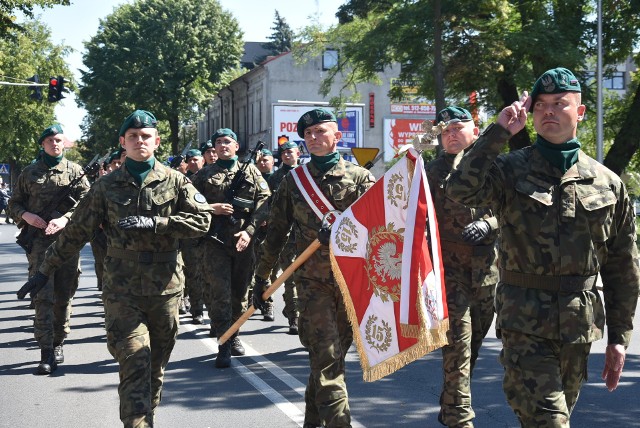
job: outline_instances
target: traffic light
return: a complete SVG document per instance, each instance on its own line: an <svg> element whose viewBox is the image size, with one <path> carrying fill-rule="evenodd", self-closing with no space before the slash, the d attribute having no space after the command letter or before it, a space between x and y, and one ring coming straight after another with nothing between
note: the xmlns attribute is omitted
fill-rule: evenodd
<svg viewBox="0 0 640 428"><path fill-rule="evenodd" d="M58 100L65 98L64 93L65 92L69 92L68 88L65 88L65 84L70 82L62 76L58 76L57 79L57 83L56 87Z"/></svg>
<svg viewBox="0 0 640 428"><path fill-rule="evenodd" d="M28 86L28 89L33 92L29 95L31 99L38 101L42 101L42 94L41 87L37 85L33 85L35 86ZM39 83L39 76L36 74L30 78L26 79L28 81L32 82L36 84Z"/></svg>
<svg viewBox="0 0 640 428"><path fill-rule="evenodd" d="M48 101L51 102L56 102L59 100L57 90L58 83L58 79L55 77L50 77L49 81L48 94Z"/></svg>
<svg viewBox="0 0 640 428"><path fill-rule="evenodd" d="M70 82L62 76L56 77L50 77L49 81L48 94L48 102L56 102L61 100L61 99L65 98L63 94L64 92L68 92L68 88L65 88L64 84Z"/></svg>

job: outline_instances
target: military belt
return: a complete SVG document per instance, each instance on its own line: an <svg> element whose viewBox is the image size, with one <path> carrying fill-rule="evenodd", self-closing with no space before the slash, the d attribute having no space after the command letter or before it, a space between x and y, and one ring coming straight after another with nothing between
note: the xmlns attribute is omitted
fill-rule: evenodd
<svg viewBox="0 0 640 428"><path fill-rule="evenodd" d="M556 276L529 274L500 269L500 281L508 284L526 288L538 289L555 292L563 292L567 293L592 290L595 286L597 281L597 275L587 276Z"/></svg>
<svg viewBox="0 0 640 428"><path fill-rule="evenodd" d="M441 239L441 248L442 250L456 253L468 256L484 256L494 252L496 246L492 245L477 245L475 246L458 242L445 240Z"/></svg>
<svg viewBox="0 0 640 428"><path fill-rule="evenodd" d="M132 260L143 264L158 263L176 262L178 257L178 251L158 252L134 251L111 247L107 247L107 256L127 260Z"/></svg>

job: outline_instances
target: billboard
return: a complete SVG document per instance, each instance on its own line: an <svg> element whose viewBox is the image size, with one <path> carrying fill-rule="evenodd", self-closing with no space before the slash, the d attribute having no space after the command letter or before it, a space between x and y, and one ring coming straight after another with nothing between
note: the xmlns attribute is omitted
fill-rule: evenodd
<svg viewBox="0 0 640 428"><path fill-rule="evenodd" d="M297 133L297 122L304 113L318 107L322 107L335 112L335 109L326 105L320 105L312 103L280 103L272 105L272 136L271 149L276 150L279 142L289 140L304 145L304 140ZM346 106L346 112L336 112L338 128L342 133L342 138L338 145L339 151L350 151L354 147L363 147L363 123L364 105Z"/></svg>
<svg viewBox="0 0 640 428"><path fill-rule="evenodd" d="M392 159L399 148L403 145L411 143L415 135L424 133L421 126L425 119L412 118L410 119L401 119L385 119L384 122L383 135L384 161L387 162Z"/></svg>

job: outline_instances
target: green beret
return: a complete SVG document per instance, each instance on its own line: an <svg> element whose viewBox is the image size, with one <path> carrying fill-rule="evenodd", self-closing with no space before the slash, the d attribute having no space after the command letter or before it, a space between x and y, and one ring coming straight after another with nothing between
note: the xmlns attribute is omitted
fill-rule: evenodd
<svg viewBox="0 0 640 428"><path fill-rule="evenodd" d="M581 92L581 87L579 81L571 71L565 68L559 67L547 71L538 78L534 85L530 95L533 104L539 94L556 94L566 92Z"/></svg>
<svg viewBox="0 0 640 428"><path fill-rule="evenodd" d="M209 149L214 147L213 141L209 140L206 142L201 144L199 148L199 150L203 153L207 151Z"/></svg>
<svg viewBox="0 0 640 428"><path fill-rule="evenodd" d="M150 112L143 110L136 110L127 117L123 123L120 129L119 136L123 137L128 129L133 128L137 129L146 128L156 128L157 124L157 121L154 115Z"/></svg>
<svg viewBox="0 0 640 428"><path fill-rule="evenodd" d="M263 149L260 150L261 155L264 156L273 156L273 153L268 149L263 148Z"/></svg>
<svg viewBox="0 0 640 428"><path fill-rule="evenodd" d="M448 124L450 123L465 122L472 121L472 117L470 112L463 108L455 106L449 106L439 112L436 119L436 123L444 122Z"/></svg>
<svg viewBox="0 0 640 428"><path fill-rule="evenodd" d="M330 110L323 108L317 108L303 114L300 118L297 123L297 132L300 137L304 139L304 130L308 127L319 123L328 122L337 122L336 116Z"/></svg>
<svg viewBox="0 0 640 428"><path fill-rule="evenodd" d="M43 140L48 137L53 135L62 134L63 134L63 130L60 124L54 124L44 130L38 140L38 144L42 144Z"/></svg>
<svg viewBox="0 0 640 428"><path fill-rule="evenodd" d="M202 154L200 150L196 149L191 149L189 150L188 150L185 157L187 161L191 158L193 157L197 157L202 156Z"/></svg>
<svg viewBox="0 0 640 428"><path fill-rule="evenodd" d="M285 150L290 149L298 148L298 146L295 142L291 141L288 141L283 144L279 146L279 154L282 154Z"/></svg>
<svg viewBox="0 0 640 428"><path fill-rule="evenodd" d="M211 141L214 142L217 138L224 137L226 136L231 138L235 141L237 142L238 140L236 135L231 129L227 128L222 128L218 129L213 133L211 137Z"/></svg>

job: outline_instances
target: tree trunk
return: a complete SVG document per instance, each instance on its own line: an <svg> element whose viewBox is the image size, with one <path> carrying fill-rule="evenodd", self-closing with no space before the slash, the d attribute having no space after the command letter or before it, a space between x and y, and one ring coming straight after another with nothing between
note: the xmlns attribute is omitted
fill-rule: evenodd
<svg viewBox="0 0 640 428"><path fill-rule="evenodd" d="M177 116L171 116L168 118L170 129L171 153L175 155L181 151L178 149L179 135L179 120Z"/></svg>
<svg viewBox="0 0 640 428"><path fill-rule="evenodd" d="M640 133L640 122L638 118L640 114L640 84L636 89L633 100L623 124L616 135L613 143L604 160L604 165L620 176L640 146L640 141L637 137Z"/></svg>

